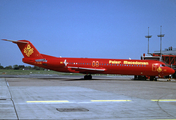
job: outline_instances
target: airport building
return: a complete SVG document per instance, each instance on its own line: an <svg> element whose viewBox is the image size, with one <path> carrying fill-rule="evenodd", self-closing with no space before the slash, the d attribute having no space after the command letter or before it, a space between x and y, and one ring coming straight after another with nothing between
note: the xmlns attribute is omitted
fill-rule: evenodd
<svg viewBox="0 0 176 120"><path fill-rule="evenodd" d="M158 60L163 62L168 66L175 70L176 71L176 53L176 48L174 48L170 47L166 49L162 51L161 50L161 54L160 51L154 51L154 53L143 54L141 57L141 60ZM172 76L174 78L176 78L176 72L175 72Z"/></svg>

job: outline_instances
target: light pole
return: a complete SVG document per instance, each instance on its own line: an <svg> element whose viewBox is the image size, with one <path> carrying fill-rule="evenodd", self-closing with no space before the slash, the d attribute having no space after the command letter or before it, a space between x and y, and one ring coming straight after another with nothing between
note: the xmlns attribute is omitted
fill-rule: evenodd
<svg viewBox="0 0 176 120"><path fill-rule="evenodd" d="M149 38L153 37L152 36L152 34L150 37L149 32L149 26L148 28L148 36L145 36L145 38L148 38L148 55L149 53Z"/></svg>
<svg viewBox="0 0 176 120"><path fill-rule="evenodd" d="M163 38L165 34L162 34L162 26L160 26L160 35L156 35L159 37L160 37L160 58L162 55L162 36Z"/></svg>

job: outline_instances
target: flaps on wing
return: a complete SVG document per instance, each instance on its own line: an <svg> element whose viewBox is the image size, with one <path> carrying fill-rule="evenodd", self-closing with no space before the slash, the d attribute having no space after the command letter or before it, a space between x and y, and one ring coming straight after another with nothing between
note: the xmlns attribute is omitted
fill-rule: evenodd
<svg viewBox="0 0 176 120"><path fill-rule="evenodd" d="M21 41L17 41L11 40L3 39L1 40L12 42L17 44L18 43L23 43L27 44L29 42Z"/></svg>
<svg viewBox="0 0 176 120"><path fill-rule="evenodd" d="M69 68L76 69L87 70L100 71L105 71L105 69L103 68L90 68L78 67L67 67Z"/></svg>
<svg viewBox="0 0 176 120"><path fill-rule="evenodd" d="M75 67L69 66L67 67L73 70L78 71L81 73L94 73L92 74L103 72L107 69L103 68L91 68L79 67Z"/></svg>

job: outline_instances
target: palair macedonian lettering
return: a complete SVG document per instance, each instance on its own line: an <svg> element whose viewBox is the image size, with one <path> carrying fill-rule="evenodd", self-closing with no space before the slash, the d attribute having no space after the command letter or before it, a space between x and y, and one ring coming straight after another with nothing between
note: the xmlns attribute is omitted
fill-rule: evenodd
<svg viewBox="0 0 176 120"><path fill-rule="evenodd" d="M132 61L123 61L123 64L127 64L140 65L148 65L148 62L144 62ZM109 60L109 64L120 64L121 62L122 61Z"/></svg>
<svg viewBox="0 0 176 120"><path fill-rule="evenodd" d="M24 48L24 52L29 58L30 56L34 51L33 47L32 49L29 43L27 46L27 47Z"/></svg>

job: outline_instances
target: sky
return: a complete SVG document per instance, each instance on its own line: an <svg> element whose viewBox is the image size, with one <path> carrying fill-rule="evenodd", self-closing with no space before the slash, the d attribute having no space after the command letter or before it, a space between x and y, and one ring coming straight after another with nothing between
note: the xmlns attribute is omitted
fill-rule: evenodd
<svg viewBox="0 0 176 120"><path fill-rule="evenodd" d="M149 28L149 33L152 37L149 42L150 52L153 52L160 49L160 38L156 36L160 34L160 26L162 26L162 34L165 34L162 40L162 48L164 49L170 47L176 48L176 0L0 0L0 39L21 40L30 40L40 53L46 54L58 57L73 57L100 58L123 59L139 59L143 53L147 53L148 47L148 39L144 37L148 34L148 26ZM15 65L27 65L22 62L23 55L21 53L16 44L0 40L0 63L2 66Z"/></svg>

